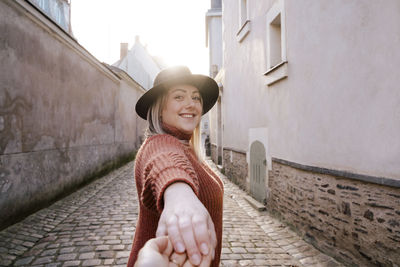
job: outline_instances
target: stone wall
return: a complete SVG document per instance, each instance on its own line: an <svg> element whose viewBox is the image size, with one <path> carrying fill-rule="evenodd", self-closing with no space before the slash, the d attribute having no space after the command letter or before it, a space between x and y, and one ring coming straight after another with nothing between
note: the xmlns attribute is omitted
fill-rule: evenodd
<svg viewBox="0 0 400 267"><path fill-rule="evenodd" d="M217 146L214 144L209 145L211 146L211 158L214 163L218 164L218 159Z"/></svg>
<svg viewBox="0 0 400 267"><path fill-rule="evenodd" d="M137 125L143 125L134 112L134 104L144 90L131 81L123 79L99 62L72 38L24 1L0 1L0 177L0 230L52 201L126 158L132 156L138 146L141 132Z"/></svg>
<svg viewBox="0 0 400 267"><path fill-rule="evenodd" d="M269 174L270 197L267 206L269 210L277 213L285 221L296 229L306 239L325 252L350 265L365 266L398 266L400 262L400 189L336 176L306 171L273 161L272 170Z"/></svg>
<svg viewBox="0 0 400 267"><path fill-rule="evenodd" d="M245 190L248 190L247 186L246 181L248 174L248 170L246 158L246 154L243 152L235 151L228 148L223 148L223 166L225 174L227 177L241 188Z"/></svg>

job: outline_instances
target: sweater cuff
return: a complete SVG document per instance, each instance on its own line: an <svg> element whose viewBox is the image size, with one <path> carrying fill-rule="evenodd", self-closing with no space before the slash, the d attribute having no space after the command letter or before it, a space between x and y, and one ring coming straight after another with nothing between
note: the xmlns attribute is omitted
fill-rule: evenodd
<svg viewBox="0 0 400 267"><path fill-rule="evenodd" d="M161 172L156 179L153 179L153 181L147 180L146 183L148 182L152 184L145 185L142 195L142 200L145 206L151 209L155 209L155 207L160 214L164 207L164 201L163 196L166 189L172 184L178 182L183 182L189 185L197 196L199 196L199 189L198 180L191 177L185 170L178 168L168 168Z"/></svg>

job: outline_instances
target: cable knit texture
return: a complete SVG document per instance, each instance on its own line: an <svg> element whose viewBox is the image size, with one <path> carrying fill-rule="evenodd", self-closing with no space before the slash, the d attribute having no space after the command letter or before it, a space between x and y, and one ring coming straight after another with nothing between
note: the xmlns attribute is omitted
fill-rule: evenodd
<svg viewBox="0 0 400 267"><path fill-rule="evenodd" d="M215 253L215 258L211 265L215 267L219 266L222 240L223 185L220 179L206 164L199 161L190 146L181 141L190 139L190 136L183 134L171 127L164 127L168 134L156 135L147 138L141 147L137 155L135 163L135 177L139 201L139 215L133 244L128 264L129 267L133 266L136 260L138 252L143 246L147 240L154 238L161 213L163 209L163 194L167 187L173 183L178 182L184 182L189 185L208 211L214 223L218 242Z"/></svg>

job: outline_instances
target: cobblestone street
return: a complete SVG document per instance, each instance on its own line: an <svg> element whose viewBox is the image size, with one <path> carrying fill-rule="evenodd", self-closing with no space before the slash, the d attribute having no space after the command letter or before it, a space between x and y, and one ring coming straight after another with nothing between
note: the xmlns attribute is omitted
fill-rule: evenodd
<svg viewBox="0 0 400 267"><path fill-rule="evenodd" d="M86 186L49 207L30 216L21 222L10 227L0 232L0 266L126 266L132 241L137 215L137 199L134 185L133 170L133 161ZM224 213L224 226L223 245L221 266L342 266L331 258L321 253L305 242L287 227L274 218L270 217L267 212L259 212L252 208L244 199L245 193L221 175L225 184ZM215 165L210 164L215 170Z"/></svg>

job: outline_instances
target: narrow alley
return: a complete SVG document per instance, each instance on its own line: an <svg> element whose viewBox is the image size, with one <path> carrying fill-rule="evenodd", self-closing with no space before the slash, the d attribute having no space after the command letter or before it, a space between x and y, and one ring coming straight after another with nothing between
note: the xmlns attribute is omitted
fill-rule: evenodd
<svg viewBox="0 0 400 267"><path fill-rule="evenodd" d="M190 126L185 133L193 132L192 144L203 142L210 166L222 177L225 187L221 266L368 266L400 267L400 76L396 70L400 68L400 1L296 1L276 0L142 1L0 0L0 266L127 266L138 215L138 202L133 173L133 159L147 135L151 117L160 123L159 130L179 124ZM172 103L177 109L164 108L172 91L185 91L183 102ZM259 211L248 203L249 195L256 199L266 211ZM163 113L180 116L178 120L162 120ZM181 71L159 76L173 66ZM218 196L218 216L221 211L222 195ZM186 90L170 90L177 85L190 88ZM203 114L200 126L197 120Z"/></svg>
<svg viewBox="0 0 400 267"><path fill-rule="evenodd" d="M42 210L28 217L24 220L0 232L0 266L126 266L132 241L137 214L137 198L134 185L133 171L133 161L124 166L95 181L65 198ZM259 212L252 208L244 199L245 193L232 183L216 169L212 162L207 161L223 179L225 186L224 211L224 230L221 266L342 266L334 260L321 253L305 242L276 219L269 216L267 212Z"/></svg>

